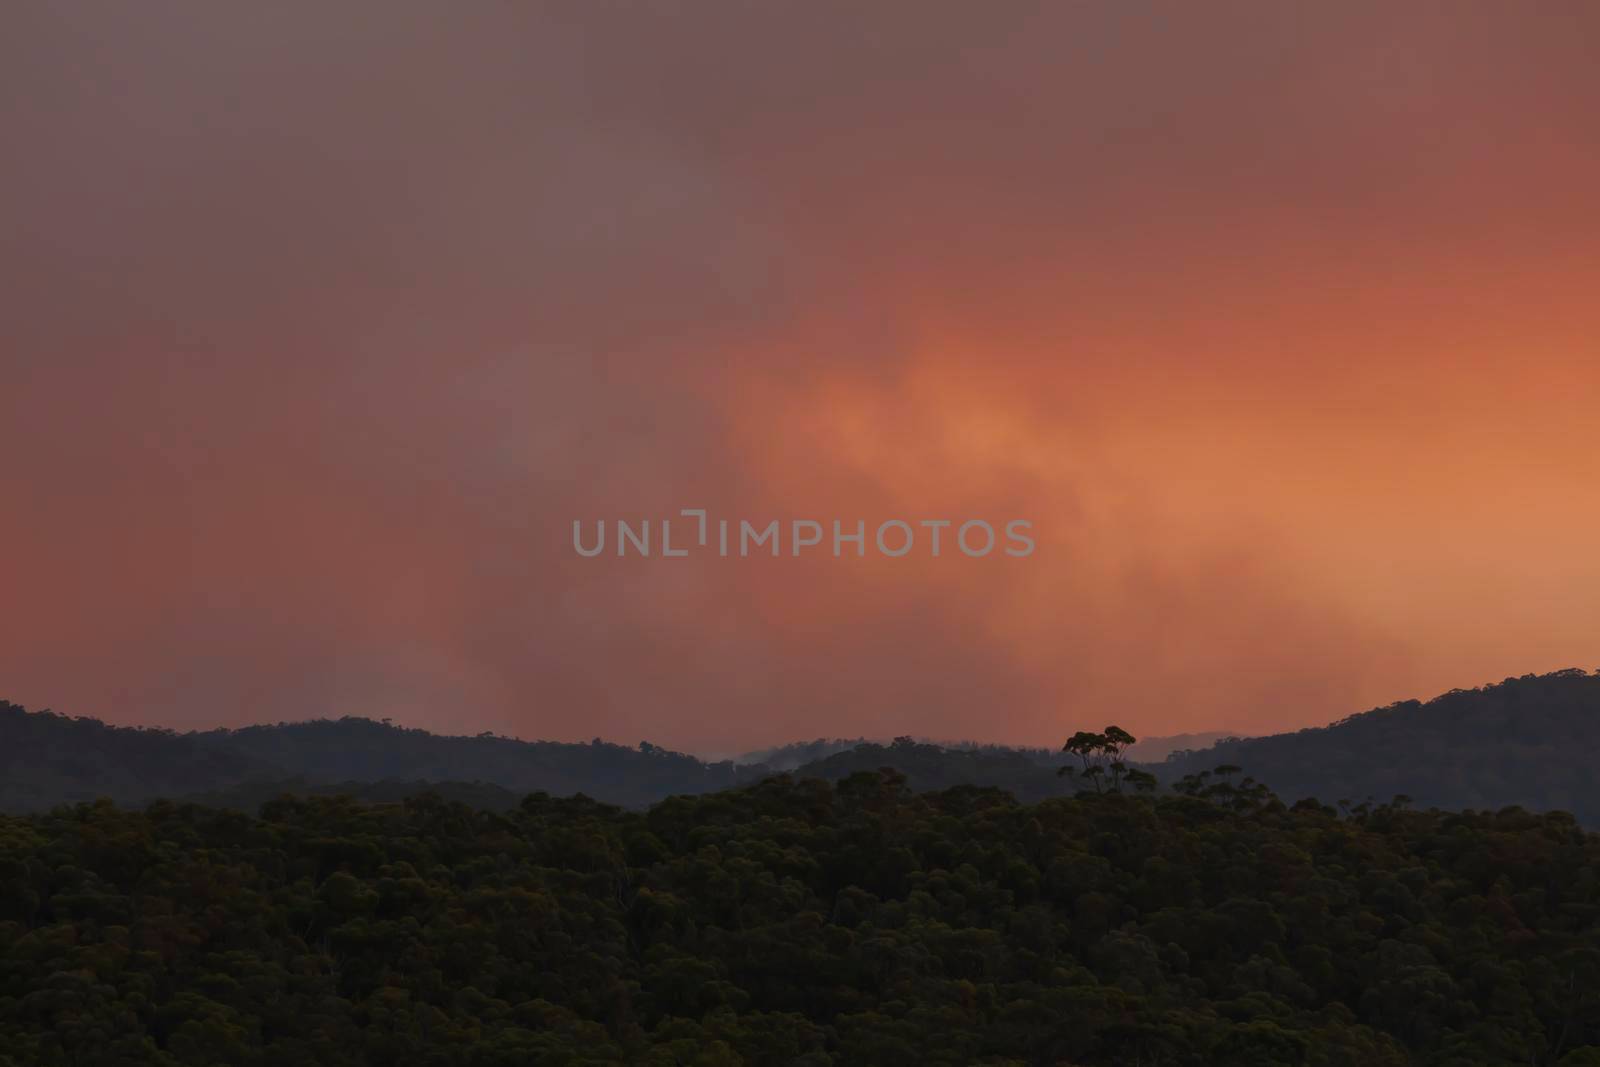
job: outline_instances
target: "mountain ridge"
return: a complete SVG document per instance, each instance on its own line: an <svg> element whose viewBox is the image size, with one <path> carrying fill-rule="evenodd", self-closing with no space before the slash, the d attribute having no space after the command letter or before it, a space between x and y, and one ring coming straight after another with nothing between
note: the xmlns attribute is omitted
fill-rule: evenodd
<svg viewBox="0 0 1600 1067"><path fill-rule="evenodd" d="M951 747L903 737L888 743L821 739L763 750L763 761L707 760L644 742L633 747L596 740L586 743L531 741L497 735L453 736L352 716L182 733L158 727L121 727L0 701L0 810L31 810L107 797L121 804L199 797L246 805L278 790L289 792L345 792L383 797L436 788L495 807L526 793L579 794L622 807L646 807L671 795L698 794L748 784L780 772L838 781L857 771L894 767L919 791L962 785L1005 788L1024 800L1072 794L1081 784L1055 774L1064 757L1050 750L963 742ZM1162 761L1139 761L1167 787L1222 764L1234 764L1287 800L1314 798L1329 804L1406 796L1418 804L1459 808L1567 810L1588 825L1600 824L1600 790L1587 755L1600 749L1600 674L1572 668L1370 709L1319 727L1253 738L1226 737L1205 748L1174 750Z"/></svg>

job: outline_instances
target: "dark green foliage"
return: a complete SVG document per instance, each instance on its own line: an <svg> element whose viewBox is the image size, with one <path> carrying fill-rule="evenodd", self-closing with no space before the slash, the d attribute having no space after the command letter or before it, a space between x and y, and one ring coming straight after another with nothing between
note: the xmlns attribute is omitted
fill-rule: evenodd
<svg viewBox="0 0 1600 1067"><path fill-rule="evenodd" d="M535 793L507 812L480 811L427 794L384 805L333 797L271 800L256 815L167 801L133 812L105 802L0 819L0 1062L34 1065L207 1065L844 1064L1306 1065L1310 1067L1594 1063L1600 1032L1600 841L1562 814L1417 812L1391 803L1347 815L1316 803L1286 806L1238 773L1191 781L1190 795L1093 794L1022 804L998 790L968 786L917 795L900 774L882 771L831 782L774 777L746 789L668 800L643 813Z"/></svg>
<svg viewBox="0 0 1600 1067"><path fill-rule="evenodd" d="M180 799L197 804L254 812L267 802L286 796L345 796L367 804L400 802L410 797L431 793L445 800L487 810L504 811L517 807L524 795L491 783L446 781L440 782L385 780L373 782L350 781L334 783L311 782L302 777L289 779L255 781L219 789L189 794Z"/></svg>

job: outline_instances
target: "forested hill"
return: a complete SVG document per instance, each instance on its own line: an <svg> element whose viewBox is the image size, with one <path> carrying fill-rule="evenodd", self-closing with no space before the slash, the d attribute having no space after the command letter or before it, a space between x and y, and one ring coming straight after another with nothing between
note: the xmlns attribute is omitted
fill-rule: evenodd
<svg viewBox="0 0 1600 1067"><path fill-rule="evenodd" d="M0 701L0 810L34 810L64 803L106 797L125 802L136 802L160 796L181 796L250 779L284 775L274 768L237 750L204 744L194 735L180 735L168 730L118 728L92 719L28 712L20 706Z"/></svg>
<svg viewBox="0 0 1600 1067"><path fill-rule="evenodd" d="M506 808L534 790L561 796L580 794L625 807L643 807L672 795L693 795L755 782L793 764L710 762L647 743L632 748L596 740L586 744L523 741L500 736L450 737L355 717L180 734L168 730L123 728L0 703L0 810L24 811L105 797L127 804L179 798L247 810L286 792L299 795L341 793L377 803L429 789L479 807ZM1073 780L1058 777L1049 751L970 745L955 750L902 737L892 743L814 742L773 751L785 757L825 746L828 754L796 768L801 776L838 780L856 771L896 767L918 791L961 785L996 786L1029 801L1073 793Z"/></svg>
<svg viewBox="0 0 1600 1067"><path fill-rule="evenodd" d="M1600 777L1595 768L1600 746L1600 674L1574 669L1543 675L1530 675L1477 689L1452 691L1427 702L1407 701L1355 715L1327 727L1245 740L1222 742L1206 750L1182 754L1152 768L1164 783L1226 763L1238 766L1285 798L1314 797L1328 803L1409 796L1419 805L1458 809L1499 809L1510 805L1571 812L1586 826L1600 826Z"/></svg>
<svg viewBox="0 0 1600 1067"><path fill-rule="evenodd" d="M851 738L822 738L763 749L739 756L736 761L742 764L763 764L775 772L796 770L862 746L880 747L884 742L863 737ZM1125 759L1142 763L1160 762L1179 750L1200 749L1232 736L1228 733L1214 731L1141 738L1126 750ZM1043 747L1026 747L999 745L971 740L954 741L916 737L917 743L957 752L977 752L994 757L1027 756L1040 765L1058 766L1062 760L1060 744Z"/></svg>
<svg viewBox="0 0 1600 1067"><path fill-rule="evenodd" d="M533 790L564 796L580 793L611 803L638 808L670 795L703 793L761 778L767 769L708 762L645 743L635 748L595 741L587 744L523 741L499 736L447 737L355 717L182 734L167 730L114 727L95 720L29 711L0 701L0 810L24 811L105 797L127 804L187 796L249 809L282 792L343 792L379 801L430 787L454 797L500 807Z"/></svg>
<svg viewBox="0 0 1600 1067"><path fill-rule="evenodd" d="M727 760L713 763L647 743L632 747L604 742L572 743L521 740L487 733L471 737L444 736L360 718L346 718L218 731L196 735L202 744L245 753L315 781L417 781L488 782L519 793L542 791L557 795L583 794L610 803L637 808L673 794L693 794L726 788L760 777L765 770L742 768Z"/></svg>
<svg viewBox="0 0 1600 1067"><path fill-rule="evenodd" d="M1062 758L1045 763L1036 751L991 747L947 748L902 737L887 745L863 743L802 766L795 773L799 776L839 781L853 774L889 767L903 774L914 791L938 790L957 786L1002 787L1020 800L1031 801L1074 794L1080 787L1074 779L1057 774Z"/></svg>
<svg viewBox="0 0 1600 1067"><path fill-rule="evenodd" d="M501 736L449 737L356 717L193 733L114 727L92 720L35 712L0 701L0 810L32 810L105 796L125 804L188 796L249 810L277 794L343 792L378 802L431 787L484 807L507 807L524 793L577 794L636 809L673 795L697 794L748 784L782 769L835 781L855 772L895 767L916 791L967 785L1001 787L1026 802L1073 793L1081 784L1054 772L1067 757L1045 750L964 744L953 748L900 737L892 743L817 741L770 750L771 763L711 762L649 744L529 742ZM1147 766L1165 786L1225 763L1238 766L1285 798L1315 797L1326 803L1410 796L1419 805L1449 808L1567 810L1589 826L1600 826L1600 779L1592 766L1600 745L1600 674L1569 670L1377 709L1320 729L1216 744ZM1062 726L1063 739L1075 729L1104 724L1079 722Z"/></svg>
<svg viewBox="0 0 1600 1067"><path fill-rule="evenodd" d="M474 806L505 809L533 790L563 796L579 794L635 809L674 795L693 795L754 782L782 770L832 780L889 766L903 773L917 792L964 785L1001 787L1025 801L1072 794L1079 785L1055 773L1063 758L1053 751L966 743L952 748L902 737L891 743L816 741L774 749L771 762L708 762L646 743L634 748L597 741L586 744L523 741L499 736L451 737L360 718L289 723L183 734L162 730L111 727L94 720L27 712L15 705L0 705L0 810L24 811L105 797L130 805L161 798L186 799L251 811L284 792L299 795L340 793L376 803L431 789Z"/></svg>

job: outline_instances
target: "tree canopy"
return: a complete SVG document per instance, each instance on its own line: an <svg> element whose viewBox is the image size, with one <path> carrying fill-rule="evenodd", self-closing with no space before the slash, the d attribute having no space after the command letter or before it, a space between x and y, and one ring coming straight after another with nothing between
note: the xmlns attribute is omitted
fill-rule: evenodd
<svg viewBox="0 0 1600 1067"><path fill-rule="evenodd" d="M1600 843L1565 814L1420 812L1405 805L1288 805L1235 770L1214 771L1174 794L1092 792L1025 804L998 790L969 786L917 794L897 771L854 773L835 782L778 775L742 789L669 799L643 812L534 793L507 811L486 811L426 794L386 804L323 796L271 800L256 814L164 801L133 811L105 802L0 818L0 1065L33 1065L508 1064L1240 1065L1575 1064L1594 1062L1600 1034Z"/></svg>

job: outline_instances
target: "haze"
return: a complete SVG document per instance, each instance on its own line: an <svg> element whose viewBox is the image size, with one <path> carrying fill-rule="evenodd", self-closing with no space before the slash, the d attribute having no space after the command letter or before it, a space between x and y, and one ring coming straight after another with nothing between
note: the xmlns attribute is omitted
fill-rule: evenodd
<svg viewBox="0 0 1600 1067"><path fill-rule="evenodd" d="M1115 720L1141 736L1213 729L1260 733L1322 723L1369 706L1535 671L1600 664L1600 300L1599 7L1588 4L919 4L9 4L0 36L0 606L0 697L72 714L185 728L360 713L445 732L634 741L721 752L822 735L918 735L1043 744ZM579 559L571 520L659 518L689 506L736 519L1031 518L1039 549L1027 559Z"/></svg>

